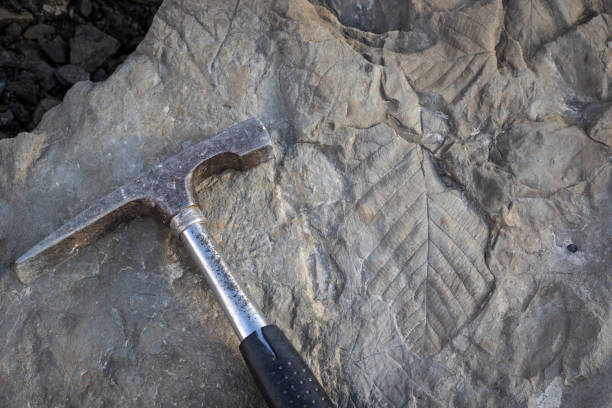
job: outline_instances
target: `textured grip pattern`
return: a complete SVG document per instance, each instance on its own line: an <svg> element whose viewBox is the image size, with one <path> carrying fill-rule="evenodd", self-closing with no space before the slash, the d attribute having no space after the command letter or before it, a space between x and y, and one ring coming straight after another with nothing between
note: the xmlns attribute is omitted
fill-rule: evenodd
<svg viewBox="0 0 612 408"><path fill-rule="evenodd" d="M262 327L262 334L276 355L275 357L260 340L256 332L249 335L240 345L240 350L246 363L265 399L269 406L273 408L306 407L329 407L333 406L316 378L279 328L273 325Z"/></svg>

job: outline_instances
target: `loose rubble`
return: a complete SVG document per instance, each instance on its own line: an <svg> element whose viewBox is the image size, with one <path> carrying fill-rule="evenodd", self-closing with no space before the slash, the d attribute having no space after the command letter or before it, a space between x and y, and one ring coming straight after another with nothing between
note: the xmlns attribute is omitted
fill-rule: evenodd
<svg viewBox="0 0 612 408"><path fill-rule="evenodd" d="M148 29L161 0L143 1L69 0L36 0L24 2L11 0L0 5L0 113L4 119L0 121L0 138L11 137L22 131L30 131L37 125L45 112L53 105L49 100L61 100L70 86L79 81L90 80L98 82L105 80L138 44ZM91 74L85 75L83 70Z"/></svg>

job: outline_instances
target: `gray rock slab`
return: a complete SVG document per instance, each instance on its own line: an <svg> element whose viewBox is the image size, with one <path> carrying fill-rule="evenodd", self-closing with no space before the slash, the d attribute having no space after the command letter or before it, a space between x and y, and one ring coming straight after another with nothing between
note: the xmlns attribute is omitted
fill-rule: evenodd
<svg viewBox="0 0 612 408"><path fill-rule="evenodd" d="M535 18L529 18L527 6L499 0L452 2L409 1L409 25L399 26L390 1L379 6L371 22L339 2L236 2L167 1L161 6L144 41L110 78L102 82L77 82L62 103L50 109L33 132L0 141L0 349L0 406L263 406L263 402L237 351L238 343L219 306L169 229L146 217L123 224L25 287L10 266L17 257L95 200L182 149L251 116L261 118L273 136L275 159L247 172L224 172L198 185L198 197L212 233L248 294L289 337L340 407L456 406L605 407L612 405L612 278L612 189L608 94L610 79L608 43L612 21L604 4L593 2L532 3Z"/></svg>

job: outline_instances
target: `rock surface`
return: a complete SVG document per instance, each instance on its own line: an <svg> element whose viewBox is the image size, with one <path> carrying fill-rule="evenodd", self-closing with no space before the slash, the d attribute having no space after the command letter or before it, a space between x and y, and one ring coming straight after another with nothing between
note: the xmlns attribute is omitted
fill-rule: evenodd
<svg viewBox="0 0 612 408"><path fill-rule="evenodd" d="M260 116L274 138L275 160L245 173L227 172L204 181L197 192L211 230L249 295L297 346L339 407L455 406L602 407L612 406L612 233L610 123L612 8L607 2L409 1L405 17L396 18L393 1L371 2L376 20L366 21L341 2L239 2L165 1L144 41L107 82L77 82L61 104L51 109L33 132L0 142L0 335L0 406L262 406L262 401L237 351L238 344L219 306L169 229L146 217L127 222L25 287L10 268L14 259L96 199L183 148L246 118Z"/></svg>

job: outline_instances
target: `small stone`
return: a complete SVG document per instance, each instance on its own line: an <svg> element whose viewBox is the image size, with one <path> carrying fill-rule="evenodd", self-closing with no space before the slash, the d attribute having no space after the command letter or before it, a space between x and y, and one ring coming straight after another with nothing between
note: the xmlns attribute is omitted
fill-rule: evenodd
<svg viewBox="0 0 612 408"><path fill-rule="evenodd" d="M14 23L10 23L5 29L4 32L6 36L14 40L18 40L21 35L22 31L22 27L17 23L13 22Z"/></svg>
<svg viewBox="0 0 612 408"><path fill-rule="evenodd" d="M577 245L572 243L572 244L567 245L566 249L569 251L569 252L574 253L578 251L578 249Z"/></svg>
<svg viewBox="0 0 612 408"><path fill-rule="evenodd" d="M7 88L7 89L12 92L16 95L22 100L28 103L32 104L36 104L38 100L38 85L31 80L19 80L21 81L9 82Z"/></svg>
<svg viewBox="0 0 612 408"><path fill-rule="evenodd" d="M91 14L92 10L92 5L90 0L80 0L77 4L77 10L83 17L87 17Z"/></svg>
<svg viewBox="0 0 612 408"><path fill-rule="evenodd" d="M45 24L37 24L30 27L24 32L23 36L27 39L38 40L42 38L49 37L55 34L55 28L49 25Z"/></svg>
<svg viewBox="0 0 612 408"><path fill-rule="evenodd" d="M54 62L58 64L62 64L67 62L67 46L63 39L59 36L56 36L51 39L39 39L39 43L43 52Z"/></svg>
<svg viewBox="0 0 612 408"><path fill-rule="evenodd" d="M9 110L10 111L0 112L0 128L3 128L7 126L13 121L14 117L13 113Z"/></svg>
<svg viewBox="0 0 612 408"><path fill-rule="evenodd" d="M6 50L1 50L0 53L0 67L17 67L21 64L19 58L15 52Z"/></svg>
<svg viewBox="0 0 612 408"><path fill-rule="evenodd" d="M23 28L31 24L33 20L33 15L27 11L23 10L21 12L17 13L11 11L0 7L0 27L7 25L14 22L18 24Z"/></svg>
<svg viewBox="0 0 612 408"><path fill-rule="evenodd" d="M92 73L91 80L94 82L100 82L106 80L107 76L108 77L104 69L100 68L93 74Z"/></svg>
<svg viewBox="0 0 612 408"><path fill-rule="evenodd" d="M43 2L42 9L44 13L48 16L52 18L62 17L67 13L68 7L70 0L47 0Z"/></svg>
<svg viewBox="0 0 612 408"><path fill-rule="evenodd" d="M120 48L120 44L116 39L105 33L90 25L81 25L76 28L74 37L70 41L70 63L74 65L78 65L82 67L87 71L91 73L95 71L108 57L112 55Z"/></svg>
<svg viewBox="0 0 612 408"><path fill-rule="evenodd" d="M21 123L25 123L29 122L31 118L30 116L30 112L20 103L17 102L13 104L12 103L11 110L13 113L16 120Z"/></svg>
<svg viewBox="0 0 612 408"><path fill-rule="evenodd" d="M20 68L25 68L34 61L44 58L39 45L36 41L30 40L25 40L15 45L15 50L24 57L19 56L20 64L21 64Z"/></svg>
<svg viewBox="0 0 612 408"><path fill-rule="evenodd" d="M42 60L36 60L32 65L30 69L34 72L39 83L42 89L49 91L57 85L57 81L54 68L46 62Z"/></svg>
<svg viewBox="0 0 612 408"><path fill-rule="evenodd" d="M72 85L80 81L84 81L89 80L89 73L82 68L78 66L69 64L61 67L55 72L60 82L64 85Z"/></svg>

